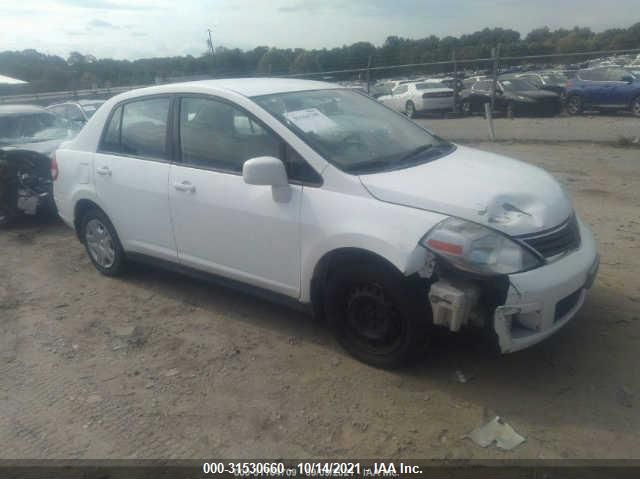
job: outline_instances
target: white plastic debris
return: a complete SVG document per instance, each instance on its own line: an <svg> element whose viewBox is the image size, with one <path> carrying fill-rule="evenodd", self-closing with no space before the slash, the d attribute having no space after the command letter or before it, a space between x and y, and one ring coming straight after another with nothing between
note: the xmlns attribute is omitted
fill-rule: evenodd
<svg viewBox="0 0 640 479"><path fill-rule="evenodd" d="M470 438L473 442L482 447L487 447L495 442L498 448L505 450L512 450L527 440L520 435L507 423L502 421L501 417L497 416L484 425L475 429L465 437Z"/></svg>
<svg viewBox="0 0 640 479"><path fill-rule="evenodd" d="M468 376L464 374L461 370L456 370L454 374L454 380L459 383L464 384L468 382L472 379L473 379L473 376Z"/></svg>

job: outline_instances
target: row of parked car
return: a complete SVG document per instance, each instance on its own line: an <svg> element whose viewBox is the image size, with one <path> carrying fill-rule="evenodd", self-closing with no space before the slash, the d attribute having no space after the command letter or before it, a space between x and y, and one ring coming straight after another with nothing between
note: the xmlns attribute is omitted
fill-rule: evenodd
<svg viewBox="0 0 640 479"><path fill-rule="evenodd" d="M39 210L55 210L51 189L51 157L61 143L74 137L105 100L93 99L52 105L46 108L34 105L0 105L0 226L9 222L21 213L34 214Z"/></svg>
<svg viewBox="0 0 640 479"><path fill-rule="evenodd" d="M517 72L499 75L496 82L493 109L494 113L502 113L510 117L518 115L558 114L565 108L568 114L577 115L586 110L627 110L640 118L640 77L628 69L608 66L599 66L576 71L560 70ZM395 80L380 82L374 86L371 94L384 104L411 117L419 113L453 112L454 106L464 115L483 113L486 104L491 102L493 79L488 76L473 76L461 80L453 78L430 78Z"/></svg>

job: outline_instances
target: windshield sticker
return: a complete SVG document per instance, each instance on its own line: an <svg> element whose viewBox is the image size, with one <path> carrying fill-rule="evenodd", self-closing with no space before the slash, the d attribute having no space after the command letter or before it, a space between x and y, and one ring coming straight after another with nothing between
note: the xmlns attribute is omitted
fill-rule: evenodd
<svg viewBox="0 0 640 479"><path fill-rule="evenodd" d="M317 109L315 108L293 111L285 113L285 118L306 133L313 132L319 132L335 128L337 124Z"/></svg>

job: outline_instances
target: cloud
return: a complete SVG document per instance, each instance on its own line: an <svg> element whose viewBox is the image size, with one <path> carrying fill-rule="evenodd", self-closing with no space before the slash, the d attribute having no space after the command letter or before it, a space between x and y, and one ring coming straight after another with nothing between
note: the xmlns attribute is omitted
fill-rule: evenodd
<svg viewBox="0 0 640 479"><path fill-rule="evenodd" d="M114 29L118 29L119 27L108 22L103 20L97 19L93 19L86 25L90 28L103 28Z"/></svg>
<svg viewBox="0 0 640 479"><path fill-rule="evenodd" d="M58 3L81 8L107 10L148 10L158 8L154 5L150 4L141 4L123 3L110 0L58 0Z"/></svg>

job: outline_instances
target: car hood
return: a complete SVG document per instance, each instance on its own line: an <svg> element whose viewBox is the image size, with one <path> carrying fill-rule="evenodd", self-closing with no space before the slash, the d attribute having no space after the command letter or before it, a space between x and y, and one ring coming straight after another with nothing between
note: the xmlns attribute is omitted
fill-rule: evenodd
<svg viewBox="0 0 640 479"><path fill-rule="evenodd" d="M50 156L59 146L63 142L68 140L68 138L57 139L30 143L19 143L17 144L0 146L0 149L7 151L29 151L41 154L45 156Z"/></svg>
<svg viewBox="0 0 640 479"><path fill-rule="evenodd" d="M499 155L464 147L458 147L454 152L437 160L410 168L360 176L360 180L371 195L382 201L446 214L482 224L510 235L528 234L551 228L561 223L571 215L573 208L570 199L561 185L547 172L534 166Z"/></svg>

